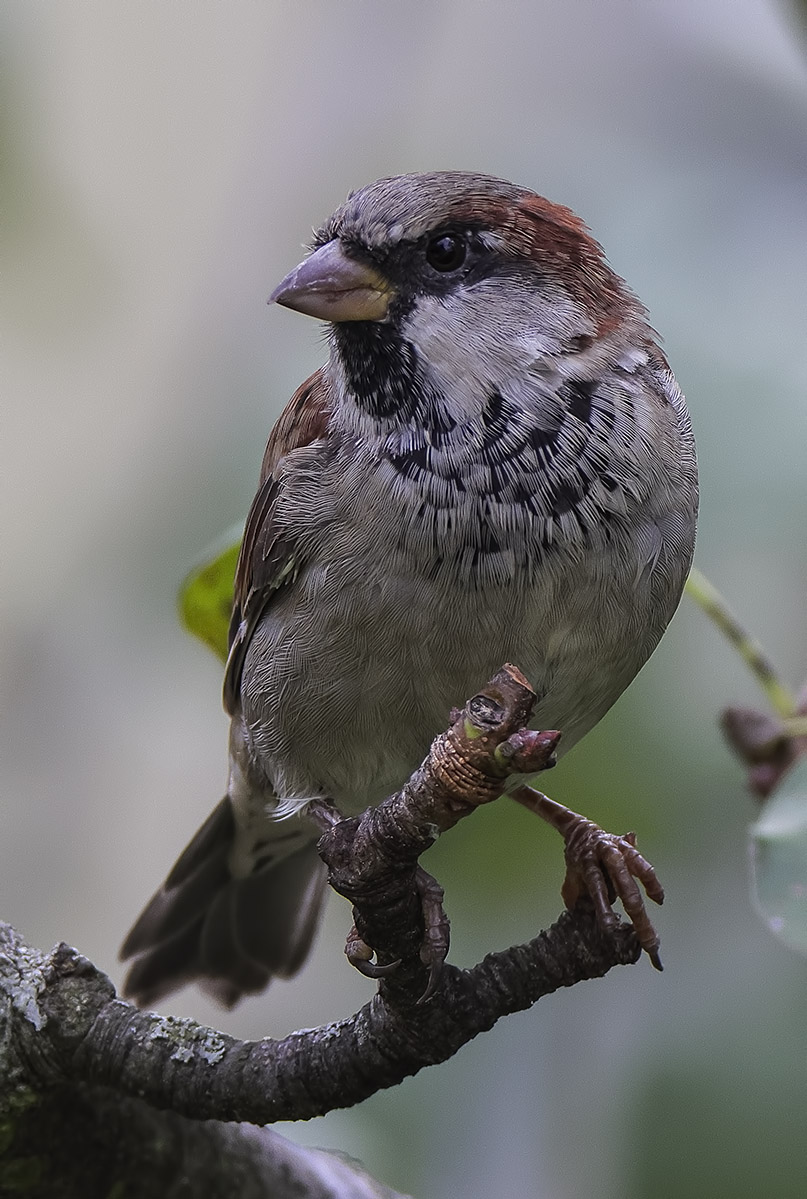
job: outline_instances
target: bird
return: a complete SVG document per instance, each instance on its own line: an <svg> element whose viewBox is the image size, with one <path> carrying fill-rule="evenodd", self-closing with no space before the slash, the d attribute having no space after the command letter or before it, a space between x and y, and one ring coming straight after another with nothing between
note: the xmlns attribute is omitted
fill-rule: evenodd
<svg viewBox="0 0 807 1199"><path fill-rule="evenodd" d="M279 284L269 301L326 323L328 360L297 389L270 433L238 560L223 695L231 721L227 791L130 930L120 956L133 959L123 991L142 1007L192 981L227 1007L298 971L310 950L327 885L308 805L325 796L344 814L358 814L404 784L453 710L505 661L517 662L537 693L534 727L561 729L565 753L601 719L651 655L678 605L693 556L698 500L696 452L688 409L643 306L610 265L584 222L571 210L507 180L473 172L437 171L382 178L353 192L314 236L308 255Z"/></svg>

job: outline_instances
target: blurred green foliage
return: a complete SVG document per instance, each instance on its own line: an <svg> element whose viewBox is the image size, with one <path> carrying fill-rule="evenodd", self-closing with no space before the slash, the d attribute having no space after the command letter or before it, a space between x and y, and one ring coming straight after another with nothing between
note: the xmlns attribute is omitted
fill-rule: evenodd
<svg viewBox="0 0 807 1199"><path fill-rule="evenodd" d="M180 618L184 627L213 651L222 661L226 661L228 650L228 633L233 600L233 585L240 543L240 525L237 533L233 530L222 536L217 543L208 550L200 562L184 579L179 592L178 601Z"/></svg>

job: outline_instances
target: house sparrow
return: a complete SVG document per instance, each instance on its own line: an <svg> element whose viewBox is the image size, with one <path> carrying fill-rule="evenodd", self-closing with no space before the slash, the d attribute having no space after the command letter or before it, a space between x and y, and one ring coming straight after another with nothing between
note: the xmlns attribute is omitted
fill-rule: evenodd
<svg viewBox="0 0 807 1199"><path fill-rule="evenodd" d="M232 718L228 793L190 843L125 940L122 957L135 957L124 992L147 1005L193 979L227 1005L299 970L312 941L325 889L325 872L315 850L318 831L305 814L311 798L327 796L346 814L356 814L393 792L420 762L448 714L504 661L517 662L538 693L534 725L561 730L566 751L600 720L651 654L677 607L692 558L697 510L697 467L688 411L642 306L610 266L576 214L510 182L475 173L439 172L382 179L352 194L315 236L311 254L283 280L270 300L328 322L329 360L297 390L270 435L238 562L223 703Z"/></svg>

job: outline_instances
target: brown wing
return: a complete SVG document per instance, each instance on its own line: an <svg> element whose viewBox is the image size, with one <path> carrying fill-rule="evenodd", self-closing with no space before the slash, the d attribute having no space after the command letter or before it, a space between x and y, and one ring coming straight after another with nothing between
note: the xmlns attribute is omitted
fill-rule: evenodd
<svg viewBox="0 0 807 1199"><path fill-rule="evenodd" d="M321 368L297 389L270 434L262 464L259 488L248 515L235 575L234 600L229 635L229 654L225 671L223 694L224 708L232 716L238 705L244 657L254 628L277 589L292 581L301 565L289 540L279 536L273 517L278 497L283 486L276 469L289 454L312 443L325 435L333 404L330 390Z"/></svg>

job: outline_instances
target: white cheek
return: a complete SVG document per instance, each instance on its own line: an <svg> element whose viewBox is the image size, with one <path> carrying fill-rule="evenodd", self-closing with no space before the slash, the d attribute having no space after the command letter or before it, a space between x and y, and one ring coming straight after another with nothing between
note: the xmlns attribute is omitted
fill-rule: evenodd
<svg viewBox="0 0 807 1199"><path fill-rule="evenodd" d="M501 389L560 353L568 337L588 331L588 324L578 306L562 295L550 296L516 287L504 288L497 281L486 281L442 299L422 296L405 323L403 335L417 350L422 368L444 395L452 395L455 404L472 412L487 400L492 390Z"/></svg>

